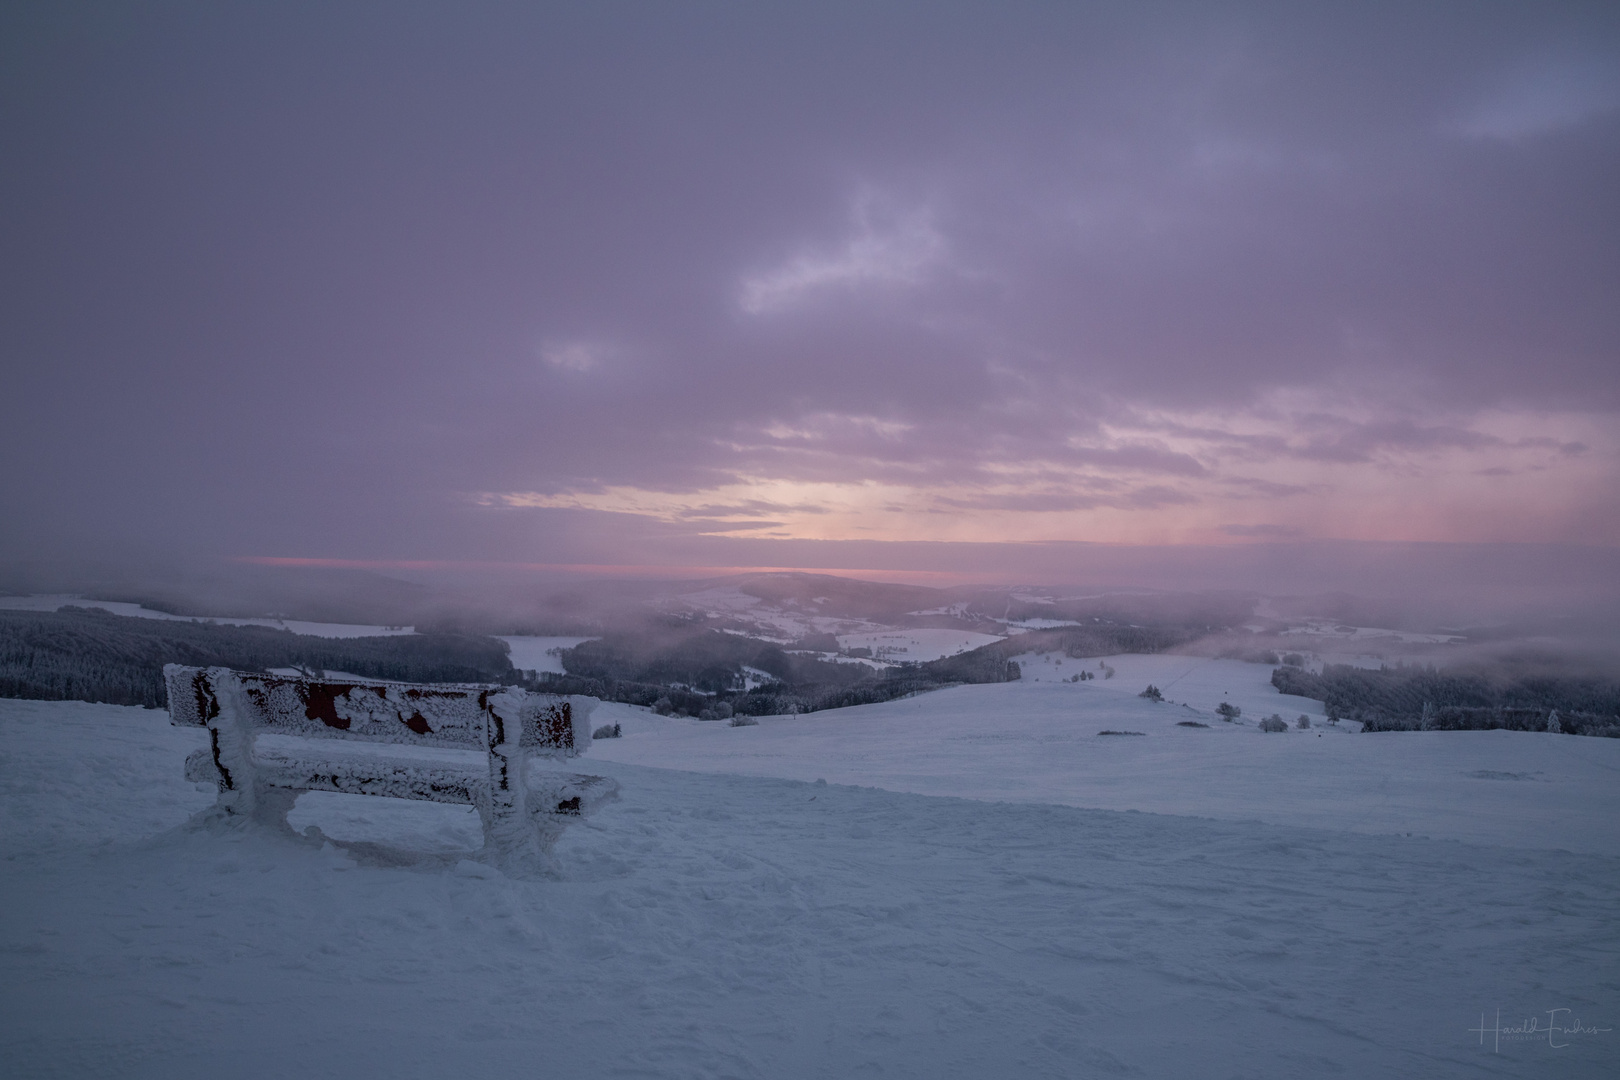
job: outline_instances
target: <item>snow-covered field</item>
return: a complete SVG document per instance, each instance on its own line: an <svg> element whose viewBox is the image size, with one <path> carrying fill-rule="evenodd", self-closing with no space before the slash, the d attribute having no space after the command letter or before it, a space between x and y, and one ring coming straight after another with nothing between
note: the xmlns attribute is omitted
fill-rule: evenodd
<svg viewBox="0 0 1620 1080"><path fill-rule="evenodd" d="M964 652L1001 640L993 635L953 629L898 629L837 635L840 648L870 648L877 659L897 661L925 662Z"/></svg>
<svg viewBox="0 0 1620 1080"><path fill-rule="evenodd" d="M1327 725L1319 701L1282 695L1269 684L1270 666L1169 655L1130 655L1083 661L1023 656L1021 682L959 687L886 703L793 717L767 717L751 728L658 715L628 705L602 704L592 722L620 722L624 738L596 743L593 757L668 768L880 787L892 791L1261 822L1379 835L1423 836L1526 848L1553 847L1620 858L1620 741L1499 731L1359 734L1359 724ZM1277 712L1291 723L1308 714L1312 728L1271 735L1257 730L1256 721ZM1103 663L1117 674L1077 683L1058 681ZM1212 710L1224 700L1242 709L1238 723L1226 723ZM1165 693L1163 704L1137 697L1150 681ZM1098 735L1104 730L1137 732L1142 737Z"/></svg>
<svg viewBox="0 0 1620 1080"><path fill-rule="evenodd" d="M564 673L559 657L551 650L568 649L590 639L583 637L506 636L499 638L510 646L510 661L515 668L543 672Z"/></svg>
<svg viewBox="0 0 1620 1080"><path fill-rule="evenodd" d="M32 595L28 596L0 596L0 609L40 611L55 611L64 606L74 606L104 610L116 615L174 621L205 621L228 625L268 627L287 630L299 634L330 638L344 638L415 634L414 627L393 627L364 624L348 624L247 617L210 617L206 619L178 616L144 607L135 603L86 599L68 595Z"/></svg>
<svg viewBox="0 0 1620 1080"><path fill-rule="evenodd" d="M1110 658L1117 676L1071 685L1032 668L1028 682L958 689L876 706L733 728L602 705L625 724L625 738L599 741L579 766L618 777L623 796L563 837L558 879L513 881L467 859L480 836L465 808L323 794L300 799L293 826L417 850L422 862L384 865L314 839L187 827L187 816L212 801L181 779L181 761L201 733L168 727L165 713L78 703L0 702L0 1071L9 1077L1178 1077L1610 1077L1620 1065L1620 1029L1619 1017L1620 741L1505 732L1263 735L1251 726L1175 727L1188 708L1134 697L1153 671L1168 696L1207 712L1219 689L1251 718L1287 703L1238 664L1190 660L1170 687L1170 657ZM1103 727L1144 731L1144 737L1096 736ZM1532 1036L1499 1031L1536 1020Z"/></svg>
<svg viewBox="0 0 1620 1080"><path fill-rule="evenodd" d="M701 612L709 616L722 618L734 624L731 633L744 626L749 634L781 644L786 644L812 634L830 633L841 634L883 630L887 628L863 618L853 618L825 614L816 606L823 601L811 600L807 606L791 600L780 604L744 592L735 585L724 585L681 594L673 600L677 609Z"/></svg>

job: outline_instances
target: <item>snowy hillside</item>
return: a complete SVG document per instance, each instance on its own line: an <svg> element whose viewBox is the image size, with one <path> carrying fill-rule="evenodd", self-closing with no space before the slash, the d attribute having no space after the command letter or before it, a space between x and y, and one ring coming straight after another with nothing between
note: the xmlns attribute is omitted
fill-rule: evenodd
<svg viewBox="0 0 1620 1080"><path fill-rule="evenodd" d="M1620 857L1620 741L1502 731L1358 734L1358 723L1328 725L1318 702L1277 693L1265 665L1170 655L1131 655L1081 661L1023 655L1020 682L958 687L901 700L798 717L767 717L751 728L661 716L623 705L600 705L595 722L619 722L625 736L596 744L595 757L672 768L875 786L896 791L1290 824L1374 834L1418 835L1535 848L1551 846ZM1274 713L1286 717L1292 730L1284 734L1263 734L1255 722ZM1104 665L1115 677L1072 683L1059 681ZM1224 701L1242 709L1237 723L1225 723L1213 710ZM1167 699L1159 704L1137 696L1152 681ZM1303 712L1313 725L1306 731L1293 727ZM1137 732L1143 737L1098 735L1103 731Z"/></svg>
<svg viewBox="0 0 1620 1080"><path fill-rule="evenodd" d="M624 795L559 843L560 879L511 880L468 858L480 837L465 807L307 794L292 814L294 827L417 853L416 861L359 856L320 839L186 828L186 817L212 800L181 779L181 762L202 733L171 728L162 712L81 703L0 701L0 956L0 1059L10 1077L919 1077L1608 1077L1620 1059L1620 1030L1616 992L1620 741L1500 732L1368 736L1213 725L1205 699L1220 688L1250 715L1272 705L1239 665L1191 668L1166 693L1194 704L1209 729L1175 727L1184 706L1144 702L1121 657L1113 680L995 684L744 728L664 718L619 705L626 737L599 741L578 766L618 777ZM1539 1018L1534 1038L1499 1032L1504 1027ZM1125 726L1144 737L1098 737L1097 728Z"/></svg>

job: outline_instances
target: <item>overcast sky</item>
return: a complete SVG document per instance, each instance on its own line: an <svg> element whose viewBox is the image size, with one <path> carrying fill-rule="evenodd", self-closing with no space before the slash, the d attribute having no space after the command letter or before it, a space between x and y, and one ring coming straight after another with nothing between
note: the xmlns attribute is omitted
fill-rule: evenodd
<svg viewBox="0 0 1620 1080"><path fill-rule="evenodd" d="M828 566L869 564L873 541L1071 541L1204 545L1329 539L1620 544L1620 6L1597 4L703 4L685 3L80 5L55 1L0 10L0 454L0 552L119 551L301 559L799 565L811 539Z"/></svg>

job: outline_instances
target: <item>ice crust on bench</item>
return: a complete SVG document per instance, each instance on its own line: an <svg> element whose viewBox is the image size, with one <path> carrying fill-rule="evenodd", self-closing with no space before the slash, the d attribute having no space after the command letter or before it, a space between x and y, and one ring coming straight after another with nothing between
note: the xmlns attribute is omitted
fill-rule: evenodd
<svg viewBox="0 0 1620 1080"><path fill-rule="evenodd" d="M247 672L231 672L248 706L248 720L256 730L303 736L438 747L486 750L493 736L487 731L493 698L513 695L510 688L471 684L415 685L396 683L316 680ZM521 702L517 707L518 745L532 752L571 758L590 744L589 714L595 700L518 692ZM176 725L207 726L207 713L214 707L205 683L210 670L171 665L164 667L171 720ZM496 741L509 741L509 733L498 732Z"/></svg>
<svg viewBox="0 0 1620 1080"><path fill-rule="evenodd" d="M507 868L526 870L548 866L547 850L569 819L585 814L618 791L610 778L529 769L529 757L571 758L590 746L589 716L595 700L530 693L518 688L480 685L420 685L353 680L331 681L169 665L164 670L173 725L206 727L211 742L186 760L187 779L215 782L220 794L210 818L255 820L285 826L285 815L301 792L315 790L464 804L476 807L483 825L486 856ZM399 748L390 754L359 745L342 746L315 740L343 740L353 744L390 744Z"/></svg>
<svg viewBox="0 0 1620 1080"><path fill-rule="evenodd" d="M256 748L256 764L260 779L282 789L330 791L476 806L478 788L490 781L486 762L436 761L371 753L343 755L327 752L312 754L260 746ZM609 778L531 769L526 778L531 814L586 815L612 794L616 786ZM216 774L209 747L189 754L185 764L185 779L196 782L215 782Z"/></svg>

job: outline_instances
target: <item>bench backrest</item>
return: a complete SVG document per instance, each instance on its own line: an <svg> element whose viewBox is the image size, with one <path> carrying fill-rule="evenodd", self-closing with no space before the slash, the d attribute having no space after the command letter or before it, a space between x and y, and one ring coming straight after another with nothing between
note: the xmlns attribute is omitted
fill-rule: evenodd
<svg viewBox="0 0 1620 1080"><path fill-rule="evenodd" d="M588 711L592 703L494 685L456 684L418 684L297 678L216 668L197 668L170 664L164 670L172 724L206 726L228 707L254 731L326 738L483 750L511 742L515 723L518 747L555 757L573 757L589 744Z"/></svg>

